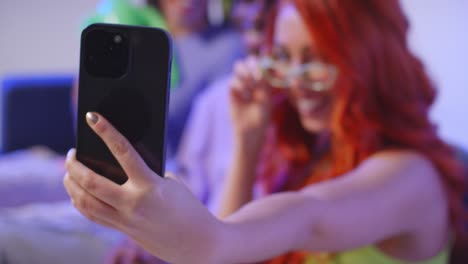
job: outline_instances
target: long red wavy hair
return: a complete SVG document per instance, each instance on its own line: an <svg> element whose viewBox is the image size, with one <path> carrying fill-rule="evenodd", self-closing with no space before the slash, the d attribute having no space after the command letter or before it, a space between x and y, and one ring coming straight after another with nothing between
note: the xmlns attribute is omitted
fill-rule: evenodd
<svg viewBox="0 0 468 264"><path fill-rule="evenodd" d="M334 103L331 117L329 154L332 164L332 172L316 175L310 175L301 181L304 185L337 177L357 167L360 162L379 151L386 149L406 149L416 151L426 156L439 171L445 186L450 206L450 216L454 229L462 231L465 217L461 198L465 190L463 168L456 158L453 149L441 140L429 118L429 110L436 97L436 91L421 62L409 50L407 38L409 24L397 0L290 0L281 2L272 11L266 34L266 49L273 47L274 23L280 7L287 2L295 5L304 21L318 51L331 63L337 66L339 73L334 89ZM274 109L272 132L267 141L264 157L258 172L270 193L279 175L287 175L290 180L294 174L314 159L313 149L319 144L317 136L309 134L302 126L294 106L284 97L278 97L277 105ZM302 263L303 259L299 253L292 253L274 260L270 263ZM289 190L292 185L284 184L279 190Z"/></svg>

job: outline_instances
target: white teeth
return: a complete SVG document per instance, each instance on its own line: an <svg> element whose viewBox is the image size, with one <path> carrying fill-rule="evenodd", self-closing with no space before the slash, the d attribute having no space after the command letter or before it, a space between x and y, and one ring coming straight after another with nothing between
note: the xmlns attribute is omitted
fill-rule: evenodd
<svg viewBox="0 0 468 264"><path fill-rule="evenodd" d="M308 112L315 108L319 105L319 101L311 100L301 100L296 104L298 105L298 109L302 112Z"/></svg>

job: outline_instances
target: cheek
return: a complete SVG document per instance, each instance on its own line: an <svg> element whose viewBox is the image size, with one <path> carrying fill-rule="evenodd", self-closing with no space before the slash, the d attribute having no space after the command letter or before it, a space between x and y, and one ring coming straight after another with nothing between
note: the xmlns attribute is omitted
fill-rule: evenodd
<svg viewBox="0 0 468 264"><path fill-rule="evenodd" d="M304 128L308 131L313 133L318 132L329 129L330 118L332 110L333 102L331 97L325 97L319 99L315 98L314 102L317 106L317 108L308 110L310 111L302 109L302 112L296 100L296 109L299 115L299 117Z"/></svg>

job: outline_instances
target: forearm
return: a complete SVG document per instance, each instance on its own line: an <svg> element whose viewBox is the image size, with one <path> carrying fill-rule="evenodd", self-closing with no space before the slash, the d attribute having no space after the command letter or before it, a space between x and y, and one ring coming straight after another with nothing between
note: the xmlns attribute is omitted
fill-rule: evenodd
<svg viewBox="0 0 468 264"><path fill-rule="evenodd" d="M284 193L275 195L250 203L234 214L225 220L220 241L217 250L220 255L216 258L220 260L220 263L248 263L266 260L290 251L304 249L313 234L315 222L310 215L311 200L296 193ZM309 213L305 212L309 209Z"/></svg>
<svg viewBox="0 0 468 264"><path fill-rule="evenodd" d="M218 214L219 218L224 218L232 214L245 204L252 200L253 187L255 182L256 169L259 157L259 150L245 144L237 144L236 149L234 152L233 161L226 180L224 184L224 188L222 193L222 197Z"/></svg>

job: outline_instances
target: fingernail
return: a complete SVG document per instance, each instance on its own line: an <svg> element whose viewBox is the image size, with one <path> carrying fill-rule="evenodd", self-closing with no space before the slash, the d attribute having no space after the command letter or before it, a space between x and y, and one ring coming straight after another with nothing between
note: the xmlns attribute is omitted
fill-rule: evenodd
<svg viewBox="0 0 468 264"><path fill-rule="evenodd" d="M74 150L73 148L71 149L67 152L67 159L70 159L72 157Z"/></svg>
<svg viewBox="0 0 468 264"><path fill-rule="evenodd" d="M98 116L95 114L91 112L88 112L86 115L86 117L93 125L97 123L98 121Z"/></svg>

